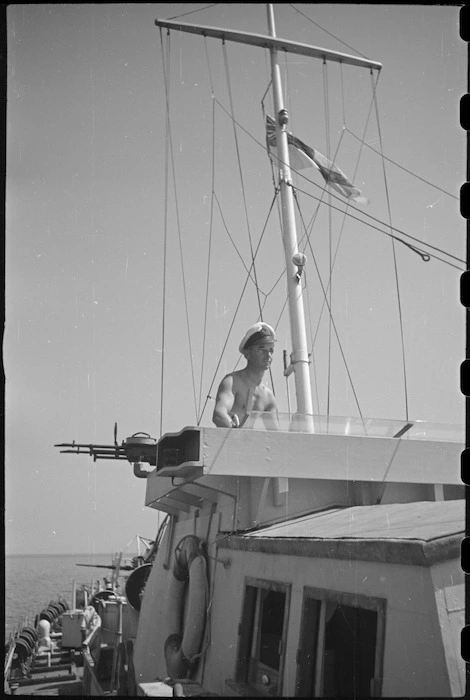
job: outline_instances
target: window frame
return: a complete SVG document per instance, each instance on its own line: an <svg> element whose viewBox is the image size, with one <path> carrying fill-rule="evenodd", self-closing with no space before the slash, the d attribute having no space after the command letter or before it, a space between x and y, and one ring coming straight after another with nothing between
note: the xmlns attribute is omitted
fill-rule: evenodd
<svg viewBox="0 0 470 700"><path fill-rule="evenodd" d="M254 643L259 644L259 633L260 627L259 620L261 605L260 590L279 592L285 593L285 604L277 686L277 694L281 694L284 675L292 588L292 584L276 580L263 579L255 577L246 576L243 583L244 589L238 633L238 646L236 660L236 668L235 677L238 682L244 682L259 695L264 694L250 683L249 675L251 654ZM254 596L249 592L249 587L256 589Z"/></svg>
<svg viewBox="0 0 470 700"><path fill-rule="evenodd" d="M315 684L310 697L323 697L324 667L324 647L326 627L325 622L326 604L330 602L343 604L347 606L377 612L377 620L373 686L371 690L371 697L380 697L382 692L386 617L387 600L379 597L307 586L303 586L301 621L296 662L297 666L295 688L295 696L299 697L302 678L302 646L306 637L306 628L309 622L305 613L308 600L317 600L320 604L315 643L315 658L312 662L315 666Z"/></svg>

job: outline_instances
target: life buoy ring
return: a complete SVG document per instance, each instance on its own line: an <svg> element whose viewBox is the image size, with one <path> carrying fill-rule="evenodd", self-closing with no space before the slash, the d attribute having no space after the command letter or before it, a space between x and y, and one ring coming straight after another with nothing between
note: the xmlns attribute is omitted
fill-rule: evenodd
<svg viewBox="0 0 470 700"><path fill-rule="evenodd" d="M206 619L207 599L207 567L206 558L202 550L202 542L197 536L189 535L181 540L175 550L175 558L168 602L168 612L171 624L177 631L169 635L165 642L164 650L168 676L172 678L185 678L190 676L195 667L197 659L200 654ZM183 615L186 620L184 625Z"/></svg>

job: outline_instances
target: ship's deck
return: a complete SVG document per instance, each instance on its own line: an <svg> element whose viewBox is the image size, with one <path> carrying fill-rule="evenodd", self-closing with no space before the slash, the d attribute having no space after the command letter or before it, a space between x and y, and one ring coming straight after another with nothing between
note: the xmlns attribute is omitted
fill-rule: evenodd
<svg viewBox="0 0 470 700"><path fill-rule="evenodd" d="M49 667L43 666L42 667L36 666L33 670L30 676L18 682L12 681L11 686L12 694L26 696L57 696L61 697L66 696L81 696L83 693L83 666L78 666L73 662L68 665L61 665L53 664Z"/></svg>

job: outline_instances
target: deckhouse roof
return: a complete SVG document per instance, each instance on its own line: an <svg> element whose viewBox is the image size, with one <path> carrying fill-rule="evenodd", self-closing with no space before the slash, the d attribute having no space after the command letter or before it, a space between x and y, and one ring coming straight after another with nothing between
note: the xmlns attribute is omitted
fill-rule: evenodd
<svg viewBox="0 0 470 700"><path fill-rule="evenodd" d="M330 510L293 519L263 528L227 538L220 543L221 547L270 553L339 558L352 558L410 564L429 565L438 561L458 557L465 527L465 500L452 501L422 502L360 506Z"/></svg>

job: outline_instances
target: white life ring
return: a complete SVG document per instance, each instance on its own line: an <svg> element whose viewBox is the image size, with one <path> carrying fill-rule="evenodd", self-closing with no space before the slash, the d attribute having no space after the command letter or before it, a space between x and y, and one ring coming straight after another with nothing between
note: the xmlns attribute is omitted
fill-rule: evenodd
<svg viewBox="0 0 470 700"><path fill-rule="evenodd" d="M175 550L175 558L168 602L168 613L175 632L169 635L165 642L164 650L168 676L172 678L188 678L194 670L200 654L206 620L206 613L208 601L207 567L206 558L202 550L202 541L194 535L188 535L181 540ZM186 621L184 625L183 614Z"/></svg>

